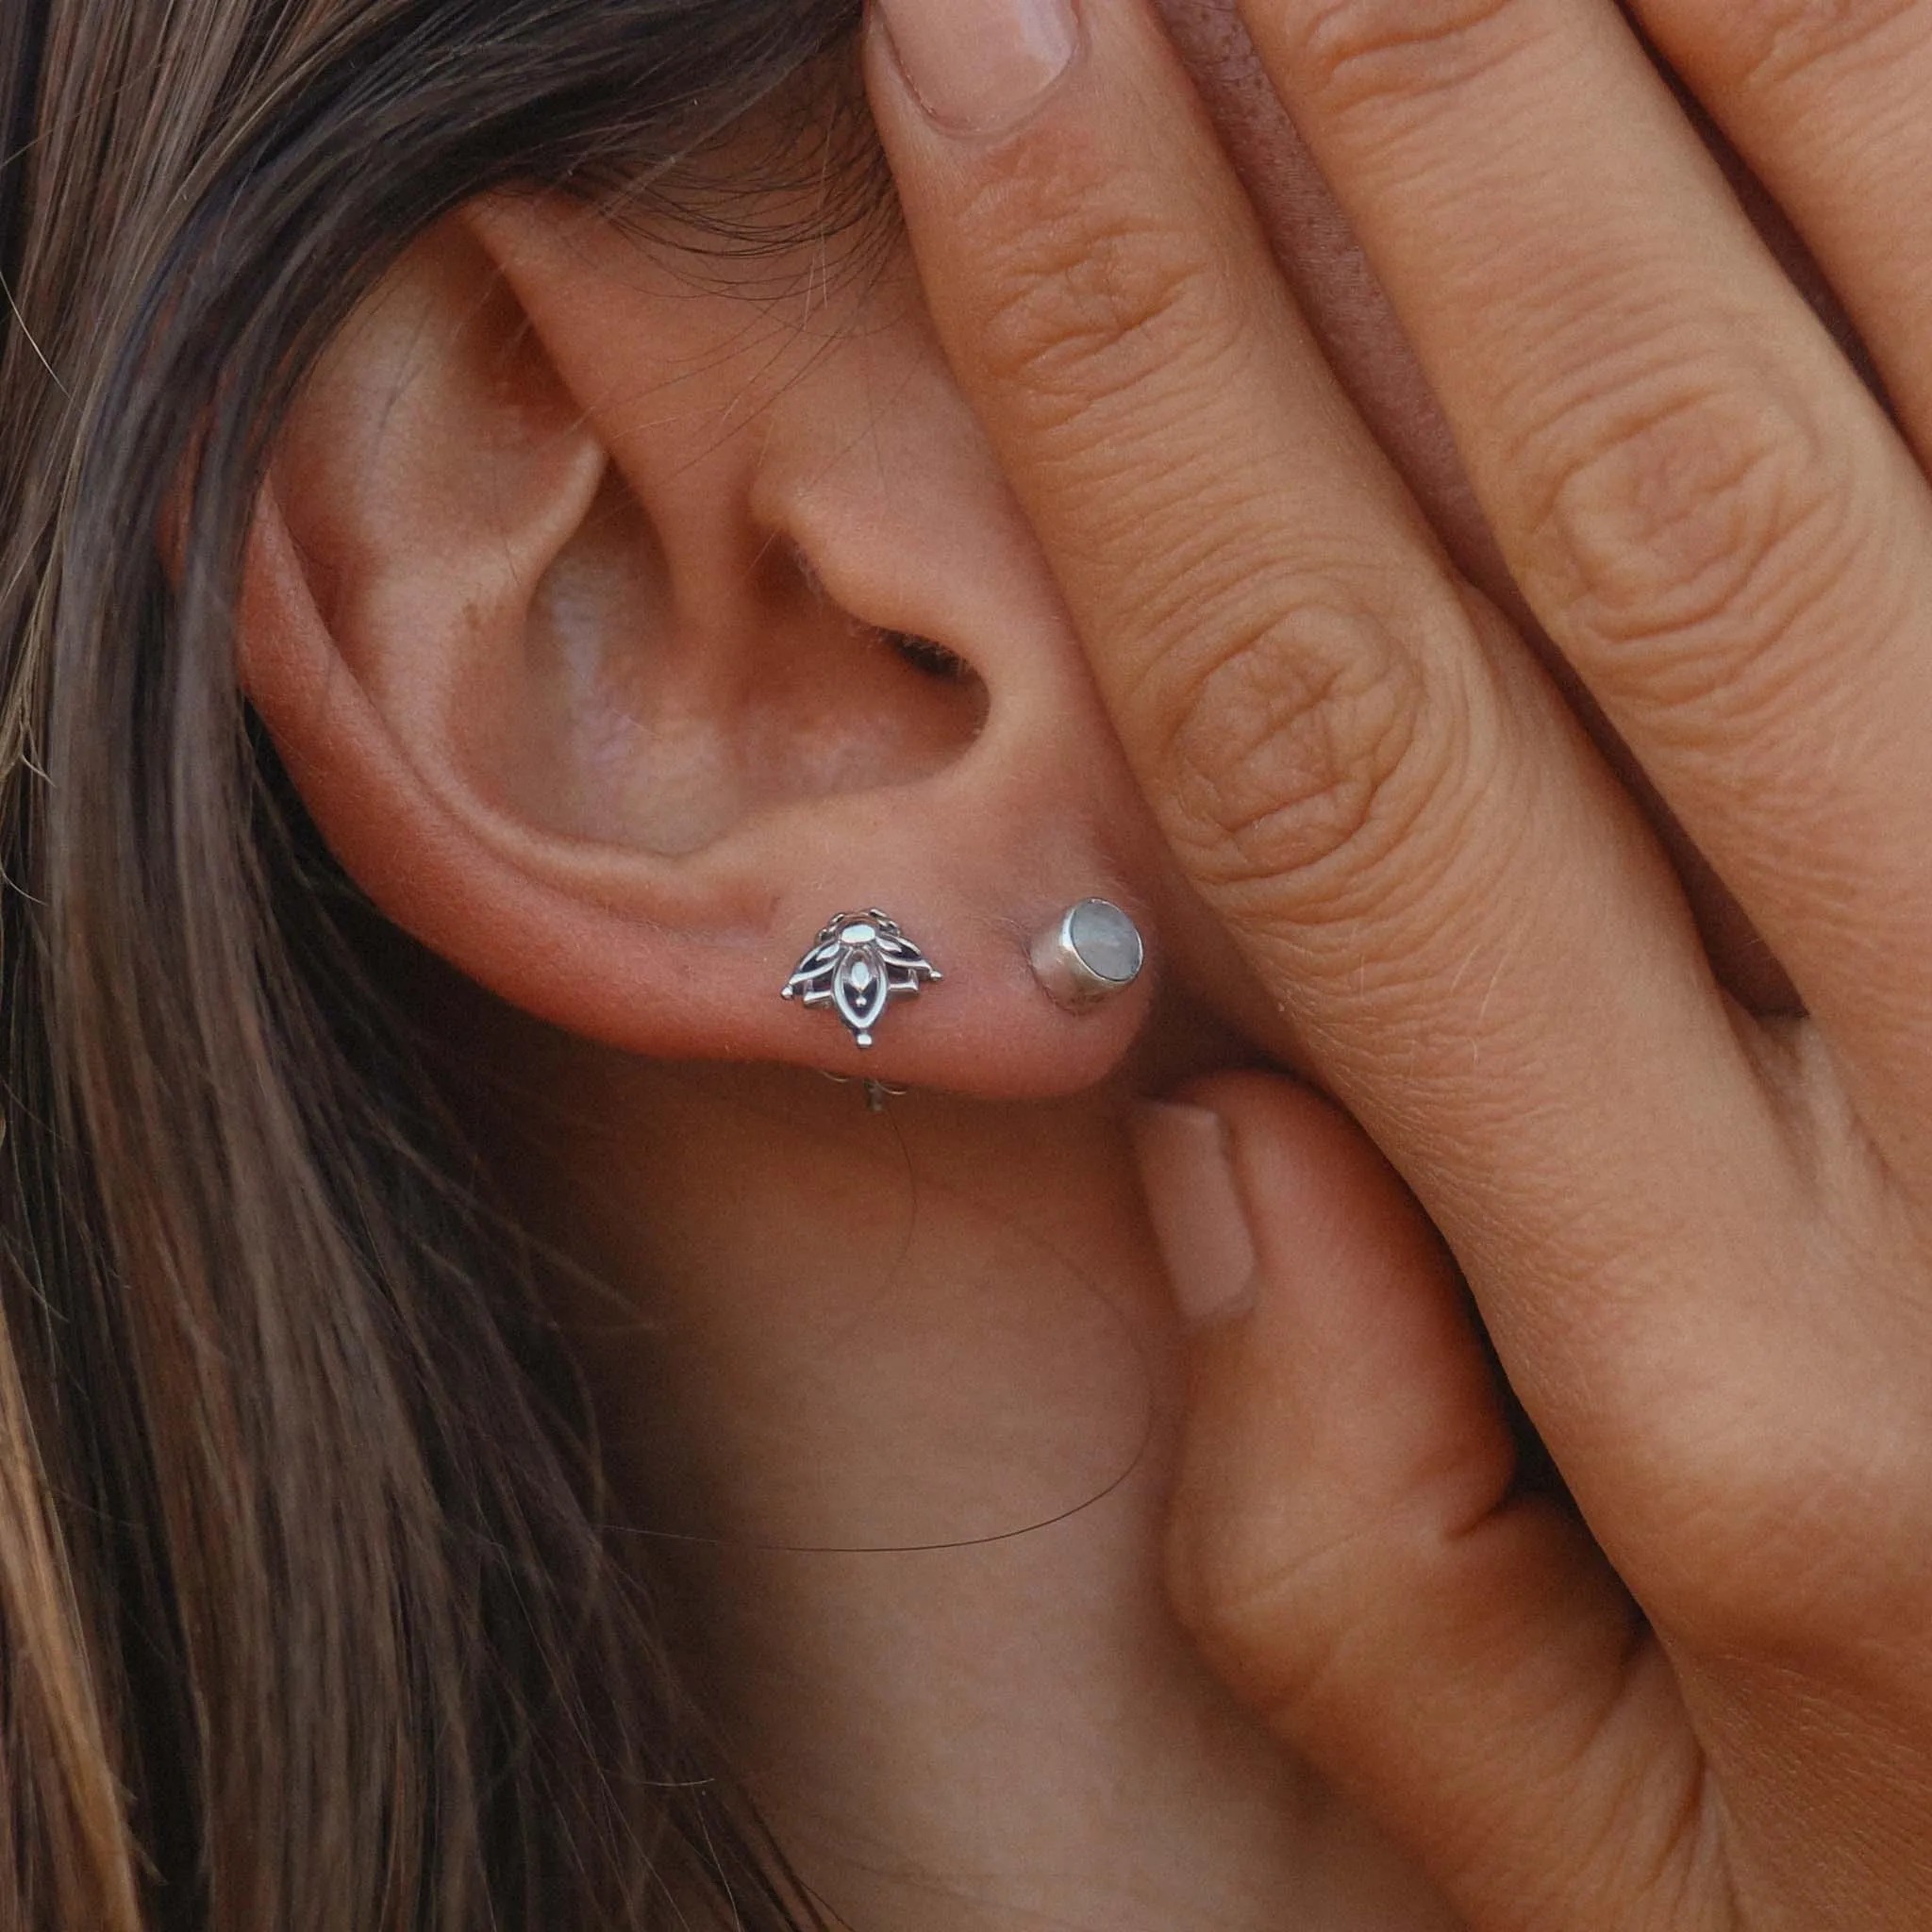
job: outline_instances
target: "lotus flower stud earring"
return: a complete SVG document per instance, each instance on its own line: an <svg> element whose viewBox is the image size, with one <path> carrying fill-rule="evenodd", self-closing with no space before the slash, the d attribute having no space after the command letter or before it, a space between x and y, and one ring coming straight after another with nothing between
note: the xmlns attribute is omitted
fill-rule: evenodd
<svg viewBox="0 0 1932 1932"><path fill-rule="evenodd" d="M874 908L862 913L842 913L824 926L781 993L785 1000L800 1000L808 1010L831 1007L862 1050L874 1044L874 1030L894 998L919 996L925 984L940 984L943 976L891 918Z"/></svg>

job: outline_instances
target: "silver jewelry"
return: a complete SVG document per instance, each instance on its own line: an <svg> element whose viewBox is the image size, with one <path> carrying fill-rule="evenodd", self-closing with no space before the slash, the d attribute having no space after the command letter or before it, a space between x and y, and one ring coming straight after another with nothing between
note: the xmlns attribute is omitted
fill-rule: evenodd
<svg viewBox="0 0 1932 1932"><path fill-rule="evenodd" d="M1141 975L1145 960L1144 941L1131 918L1118 907L1103 899L1087 899L1072 907L1034 941L1029 954L1034 972L1044 991L1059 1007L1075 1011L1095 1007L1129 989Z"/></svg>
<svg viewBox="0 0 1932 1932"><path fill-rule="evenodd" d="M882 1115L888 1111L890 1101L906 1097L912 1090L888 1084L873 1078L865 1078L855 1083L861 1086L868 1113ZM841 1086L855 1084L853 1078L824 1071L824 1077Z"/></svg>
<svg viewBox="0 0 1932 1932"><path fill-rule="evenodd" d="M842 913L824 926L780 995L787 1000L800 999L808 1010L831 1006L863 1050L874 1046L874 1031L893 997L918 997L925 983L939 984L944 977L905 935L897 924L875 908L862 913Z"/></svg>

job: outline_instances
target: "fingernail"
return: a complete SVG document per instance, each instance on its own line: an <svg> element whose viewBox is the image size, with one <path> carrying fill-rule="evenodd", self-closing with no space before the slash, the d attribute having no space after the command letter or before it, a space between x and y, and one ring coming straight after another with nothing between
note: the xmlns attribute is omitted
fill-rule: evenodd
<svg viewBox="0 0 1932 1932"><path fill-rule="evenodd" d="M950 132L993 133L1018 120L1067 69L1078 46L1078 29L1071 0L878 0L879 11L906 80L931 120Z"/></svg>
<svg viewBox="0 0 1932 1932"><path fill-rule="evenodd" d="M1229 1130L1220 1114L1198 1107L1148 1102L1135 1109L1133 1136L1152 1220L1182 1317L1191 1326L1203 1326L1243 1313L1254 1304L1257 1256L1234 1169Z"/></svg>

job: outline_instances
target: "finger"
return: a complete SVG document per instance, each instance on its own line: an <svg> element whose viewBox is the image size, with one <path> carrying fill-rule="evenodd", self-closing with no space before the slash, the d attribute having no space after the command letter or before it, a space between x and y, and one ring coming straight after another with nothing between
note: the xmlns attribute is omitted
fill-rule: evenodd
<svg viewBox="0 0 1932 1932"><path fill-rule="evenodd" d="M1520 1387L1578 1480L1655 1455L1648 1418L1678 1412L1686 1364L1723 1359L1751 1283L1772 1270L1797 1198L1782 1137L1656 847L1517 644L1446 576L1440 555L1307 341L1155 21L1126 0L1090 10L1083 60L1017 130L956 139L924 113L876 39L871 50L873 96L937 325L1056 568L1128 753L1177 852L1285 1008L1313 1066L1393 1158L1475 1276ZM911 25L937 33L985 19L957 0L938 0ZM1602 1486L1599 1534L1648 1494ZM1668 1254L1676 1277L1708 1284L1687 1301L1649 1257ZM1659 1300L1682 1346L1655 1346Z"/></svg>
<svg viewBox="0 0 1932 1932"><path fill-rule="evenodd" d="M1229 1256L1243 1251L1250 1266L1241 1308L1198 1332L1169 1563L1177 1607L1222 1674L1282 1736L1414 1852L1469 1923L1492 1932L1668 1925L1682 1932L1718 1924L1699 1854L1700 1759L1668 1670L1602 1557L1576 1523L1553 1504L1517 1496L1512 1445L1446 1257L1412 1202L1360 1133L1322 1101L1281 1082L1246 1076L1196 1089L1187 1109L1150 1109L1139 1133L1150 1201L1184 1299L1224 1294ZM1203 1226L1215 1200L1241 1224L1214 1238Z"/></svg>
<svg viewBox="0 0 1932 1932"><path fill-rule="evenodd" d="M1932 7L1920 0L1849 0L1824 8L1808 0L1639 0L1633 10L1798 228L1860 332L1923 462L1932 449L1932 208L1924 192L1932 172Z"/></svg>
<svg viewBox="0 0 1932 1932"><path fill-rule="evenodd" d="M1760 928L1839 1048L1909 1120L1932 1070L1932 987L1918 965L1932 936L1932 895L1919 851L1932 820L1932 655L1924 648L1924 613L1932 607L1932 497L1908 453L1760 242L1641 48L1612 8L1574 0L1248 0L1243 8L1265 61L1354 224L1443 405L1505 554L1532 606Z"/></svg>

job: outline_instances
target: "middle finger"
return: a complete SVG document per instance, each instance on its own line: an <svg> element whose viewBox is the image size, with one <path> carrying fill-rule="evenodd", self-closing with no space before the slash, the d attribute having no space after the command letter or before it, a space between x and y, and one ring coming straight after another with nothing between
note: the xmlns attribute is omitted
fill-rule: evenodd
<svg viewBox="0 0 1932 1932"><path fill-rule="evenodd" d="M1932 654L1923 649L1923 612L1932 606L1932 496L1911 458L1755 231L1643 50L1607 0L1241 0L1259 51L1378 273L1441 400L1511 569L1541 619L1786 964L1817 1017L1874 1086L1902 1105L1932 1074L1921 971L1932 916L1918 851L1932 819L1932 765L1922 749L1932 713Z"/></svg>

